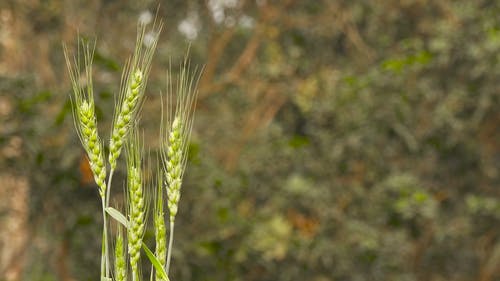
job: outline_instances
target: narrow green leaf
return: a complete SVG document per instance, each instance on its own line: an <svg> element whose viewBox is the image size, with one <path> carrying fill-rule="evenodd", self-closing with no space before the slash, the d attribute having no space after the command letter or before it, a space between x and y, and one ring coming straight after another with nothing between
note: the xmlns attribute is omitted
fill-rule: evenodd
<svg viewBox="0 0 500 281"><path fill-rule="evenodd" d="M128 229L129 222L128 221L124 215L119 211L111 207L108 207L105 209L107 213L117 221L123 225L124 227Z"/></svg>
<svg viewBox="0 0 500 281"><path fill-rule="evenodd" d="M112 281L112 279L111 278L102 276L101 279L101 281Z"/></svg>
<svg viewBox="0 0 500 281"><path fill-rule="evenodd" d="M154 255L144 242L143 241L142 246L147 256L154 267L161 277L163 279L167 281L170 281L164 269L161 265L157 258Z"/></svg>

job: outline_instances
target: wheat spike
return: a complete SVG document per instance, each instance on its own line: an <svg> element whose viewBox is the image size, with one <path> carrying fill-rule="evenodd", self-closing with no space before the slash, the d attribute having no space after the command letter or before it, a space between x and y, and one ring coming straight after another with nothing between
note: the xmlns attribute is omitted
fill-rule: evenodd
<svg viewBox="0 0 500 281"><path fill-rule="evenodd" d="M178 210L178 205L180 198L180 193L184 171L186 166L188 149L194 118L194 114L198 92L196 88L200 72L196 70L192 71L186 58L180 69L180 72L174 86L171 75L168 76L169 87L167 93L167 101L170 105L174 104L174 95L175 97L175 106L171 106L167 108L167 126L163 128L161 136L162 140L162 155L164 166L165 179L167 190L169 215L171 221L174 221Z"/></svg>
<svg viewBox="0 0 500 281"><path fill-rule="evenodd" d="M139 275L139 269L140 251L144 234L146 216L145 218L146 211L145 196L144 191L142 171L142 159L143 151L140 146L137 128L133 127L130 140L127 144L127 175L128 215L129 219L128 236L128 252L130 259L130 263L132 270L132 275L134 279Z"/></svg>
<svg viewBox="0 0 500 281"><path fill-rule="evenodd" d="M123 249L124 245L122 231L121 227L119 227L119 228L116 241L115 252L115 280L118 281L126 281L127 272L127 268L126 257Z"/></svg>
<svg viewBox="0 0 500 281"><path fill-rule="evenodd" d="M99 136L97 128L93 90L92 75L92 63L95 45L91 47L89 43L86 43L82 40L80 44L83 50L85 74L85 86L80 82L81 70L80 45L78 48L78 55L71 60L66 46L63 46L65 58L71 81L73 92L71 98L73 106L75 126L79 137L88 157L91 169L93 173L94 179L99 188L100 198L104 198L106 190L106 168L104 160L104 152L103 145Z"/></svg>
<svg viewBox="0 0 500 281"><path fill-rule="evenodd" d="M181 194L182 181L186 166L188 153L188 149L194 118L194 114L198 92L196 86L200 76L201 71L191 70L186 54L186 58L180 68L180 72L174 86L170 73L168 79L167 102L170 107L167 107L167 117L166 127L162 125L161 136L163 165L165 177L165 183L167 191L167 206L169 211L170 231L167 257L166 272L169 271L174 232L175 220L178 210L178 206Z"/></svg>
<svg viewBox="0 0 500 281"><path fill-rule="evenodd" d="M136 117L143 100L148 77L150 71L152 58L155 51L158 40L159 34L162 28L162 23L157 24L153 24L152 30L146 33L146 24L139 23L135 49L132 57L126 65L122 75L119 97L116 104L113 122L113 127L110 140L109 149L110 147L109 160L111 170L115 169L117 160L121 153L122 148L133 121L137 119Z"/></svg>
<svg viewBox="0 0 500 281"><path fill-rule="evenodd" d="M167 246L167 237L164 211L163 207L164 203L163 198L163 176L160 170L157 174L157 184L155 201L154 218L155 242L156 242L155 255L162 267L165 268L166 264ZM164 281L157 272L156 277L156 281Z"/></svg>

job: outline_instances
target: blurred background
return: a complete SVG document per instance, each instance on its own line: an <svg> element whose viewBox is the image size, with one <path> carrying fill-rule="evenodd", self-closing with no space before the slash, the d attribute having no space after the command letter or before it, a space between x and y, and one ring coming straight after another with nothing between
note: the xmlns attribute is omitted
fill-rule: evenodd
<svg viewBox="0 0 500 281"><path fill-rule="evenodd" d="M94 62L96 102L101 135L107 144L114 97L118 91L121 69L134 47L137 20L154 17L156 11L165 24L154 60L141 121L152 154L158 149L161 91L165 92L169 59L175 71L191 43L190 56L193 65L204 65L189 161L176 228L171 280L309 280L313 281L354 280L466 280L491 281L500 279L500 1L483 0L388 0L384 1L344 0L256 0L125 1L111 0L2 0L0 10L0 280L69 281L98 280L101 226L99 198L73 124L69 99L70 85L64 62L62 41L74 47L78 35L97 40ZM114 179L114 193L120 194L124 175L121 169ZM149 231L145 236L149 244L154 236Z"/></svg>

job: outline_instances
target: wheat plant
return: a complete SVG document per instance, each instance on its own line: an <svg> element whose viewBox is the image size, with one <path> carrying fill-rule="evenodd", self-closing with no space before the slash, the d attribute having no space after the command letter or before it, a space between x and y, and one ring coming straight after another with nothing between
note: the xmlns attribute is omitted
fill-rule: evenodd
<svg viewBox="0 0 500 281"><path fill-rule="evenodd" d="M137 127L132 128L131 136L127 144L127 186L128 222L128 251L130 263L132 271L132 280L137 280L140 274L138 265L140 258L140 252L144 235L146 215L146 203L142 171L142 161L143 153L138 135Z"/></svg>
<svg viewBox="0 0 500 281"><path fill-rule="evenodd" d="M109 153L105 162L105 148L98 131L92 80L92 64L95 46L83 40L79 41L77 55L72 57L65 44L63 48L72 87L71 97L75 127L83 147L86 152L95 181L97 185L102 206L103 227L100 276L102 281L137 281L142 280L141 255L144 252L151 263L151 280L162 281L169 281L168 273L170 265L173 240L175 218L178 211L182 181L186 166L189 142L193 124L197 93L197 84L201 71L190 71L187 55L174 82L172 75L168 74L166 121L161 118L161 145L156 178L154 184L147 184L144 175L145 166L142 162L145 158L144 142L139 136L139 113L143 102L152 61L163 23L155 21L150 28L144 23L139 23L135 49L131 57L126 63L122 74L120 88L115 104L114 114L109 142ZM125 149L127 180L125 202L116 202L120 206L125 206L125 214L110 205L112 179L120 156L123 149ZM151 209L155 236L155 249L154 254L143 241L148 214ZM117 231L114 246L114 256L111 258L110 218L114 219ZM170 228L167 234L164 193L166 193L169 224ZM148 208L149 202L153 202L153 208Z"/></svg>
<svg viewBox="0 0 500 281"><path fill-rule="evenodd" d="M181 194L181 186L187 160L188 144L189 144L194 118L194 114L198 92L196 88L199 76L197 69L191 70L187 56L180 68L179 75L175 82L170 74L168 76L167 104L171 105L167 110L166 119L166 126L162 126L161 141L162 158L164 163L165 183L168 198L167 203L169 214L170 230L166 266L166 271L168 275L170 266L174 232L175 220L178 210L178 206Z"/></svg>

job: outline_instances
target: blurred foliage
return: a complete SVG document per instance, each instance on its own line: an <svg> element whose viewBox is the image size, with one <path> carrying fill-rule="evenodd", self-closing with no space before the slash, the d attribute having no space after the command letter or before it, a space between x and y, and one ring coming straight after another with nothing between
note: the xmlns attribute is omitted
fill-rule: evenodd
<svg viewBox="0 0 500 281"><path fill-rule="evenodd" d="M188 171L181 201L173 255L172 280L404 280L500 280L500 110L500 2L483 0L319 1L246 1L242 0L170 1L162 2L157 11L166 23L148 87L149 97L144 106L142 124L154 152L157 145L160 90L165 88L165 75L171 57L174 72L190 41L192 64L205 65ZM19 5L12 1L0 4L3 20L16 16L21 40L39 56L28 63L10 56L9 44L0 48L0 71L1 165L26 174L31 182L31 238L22 280L96 280L98 275L99 231L99 204L95 187L86 180L82 153L72 123L67 94L70 90L63 63L60 41L75 42L78 29L84 36L97 36L96 90L102 136L107 139L114 93L118 89L119 72L135 38L135 20L147 10L156 11L155 1L95 1L28 1ZM22 138L22 154L9 154L14 139ZM119 197L121 187L118 183L113 191ZM14 109L5 111L5 103Z"/></svg>

